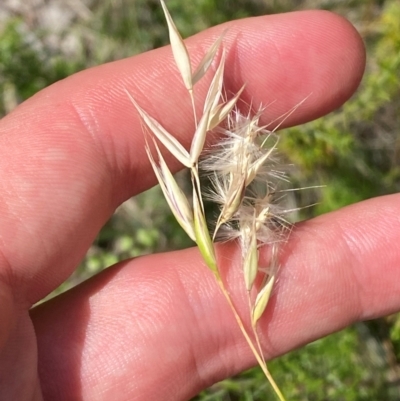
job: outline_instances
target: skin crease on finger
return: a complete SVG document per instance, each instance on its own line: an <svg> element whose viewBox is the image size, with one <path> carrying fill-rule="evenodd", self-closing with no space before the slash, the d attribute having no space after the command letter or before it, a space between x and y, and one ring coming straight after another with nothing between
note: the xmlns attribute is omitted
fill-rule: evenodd
<svg viewBox="0 0 400 401"><path fill-rule="evenodd" d="M127 88L141 105L187 145L191 123L189 108L168 48L164 48L140 56L88 70L56 84L33 97L0 122L0 149L8 149L0 164L5 179L0 183L3 196L0 209L2 215L0 272L3 284L12 289L14 303L18 309L26 308L52 290L68 276L83 256L99 229L120 202L156 183L145 156L140 120L123 90ZM181 274L174 254L140 259L112 269L75 290L33 311L39 344L39 365L45 399L105 399L120 392L118 399L161 399L164 390L170 399L185 399L203 386L254 363L234 329L235 325L210 278L194 256L195 249L179 253L179 263L186 262L186 276ZM227 89L234 91L247 82L244 100L255 105L273 103L268 109L268 119L276 118L313 92L308 102L286 122L291 125L315 118L339 106L352 94L360 81L364 66L364 48L355 30L341 18L325 12L306 12L244 20L231 24L224 42L228 52ZM313 334L297 332L296 342L289 336L283 344L266 341L266 350L272 355L283 352L312 338L338 328L354 319L353 315L340 321L338 326L325 326ZM216 27L189 40L189 50L198 58L224 27ZM278 315L297 310L290 305L279 312L279 294L285 294L283 272L271 313ZM164 367L150 352L168 351L168 347L158 348L161 343L179 351L163 356ZM188 299L188 294L198 299L197 312L191 312L197 302L179 303ZM274 318L266 333L273 333L280 319ZM196 356L196 344L201 344L205 356ZM159 302L143 303L152 294ZM187 316L193 318L193 330L189 330ZM204 96L206 87L199 87L199 97ZM1 293L9 305L10 301L6 291ZM10 338L11 350L19 346ZM164 99L178 99L174 106ZM190 277L192 281L187 284L183 277Z"/></svg>

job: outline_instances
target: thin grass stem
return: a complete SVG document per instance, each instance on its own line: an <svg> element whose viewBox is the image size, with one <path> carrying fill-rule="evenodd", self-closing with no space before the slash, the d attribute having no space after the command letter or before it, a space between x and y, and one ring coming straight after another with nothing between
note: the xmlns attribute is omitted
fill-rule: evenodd
<svg viewBox="0 0 400 401"><path fill-rule="evenodd" d="M234 305L230 295L225 286L220 276L216 274L216 280L231 309L233 313L239 327L244 337L257 361L264 374L274 390L280 401L286 401L286 400L273 378L268 369L263 356L262 357L262 352L258 352L246 329L245 328L242 320ZM257 346L261 349L260 345Z"/></svg>

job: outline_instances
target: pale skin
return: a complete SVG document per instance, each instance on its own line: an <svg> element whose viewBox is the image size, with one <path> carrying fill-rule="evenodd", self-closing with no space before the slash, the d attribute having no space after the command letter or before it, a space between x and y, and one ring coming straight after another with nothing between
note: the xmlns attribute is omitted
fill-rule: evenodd
<svg viewBox="0 0 400 401"><path fill-rule="evenodd" d="M197 249L151 255L120 263L69 292L31 311L30 307L66 280L79 263L101 227L121 202L157 183L144 150L144 142L140 120L123 89L128 89L140 105L188 146L193 125L190 103L168 48L158 50L79 73L44 90L24 103L0 122L1 214L0 239L0 399L25 401L48 400L186 400L214 382L254 365L255 361L212 275L202 261ZM260 324L260 332L267 360L358 321L383 316L400 310L400 198L397 194L366 201L297 225L282 254L279 280L268 309ZM226 86L234 92L246 81L243 99L256 105L274 102L267 110L266 121L286 112L312 92L312 96L285 122L287 126L314 119L336 109L350 97L358 86L364 69L365 57L362 41L352 26L337 15L315 11L248 19L230 23L224 42L227 51ZM244 317L248 312L236 247L232 244L216 247L220 264L239 310ZM189 50L196 61L225 27L216 27L187 40ZM178 170L178 163L165 153L172 169ZM200 83L197 96L201 99L207 88Z"/></svg>

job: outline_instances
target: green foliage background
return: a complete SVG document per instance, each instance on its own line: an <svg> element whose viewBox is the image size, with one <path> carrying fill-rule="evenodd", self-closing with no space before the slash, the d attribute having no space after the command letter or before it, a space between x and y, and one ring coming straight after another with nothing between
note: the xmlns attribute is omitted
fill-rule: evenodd
<svg viewBox="0 0 400 401"><path fill-rule="evenodd" d="M293 174L295 185L304 186L324 183L326 187L299 194L299 205L318 202L316 206L304 210L301 217L310 217L371 197L400 191L400 3L396 0L192 0L168 0L168 7L184 37L218 23L248 16L315 8L332 10L349 18L361 33L366 43L368 58L367 70L361 87L355 96L339 110L314 122L287 130L281 143L281 149L288 159L298 167ZM81 69L141 52L165 44L167 39L164 18L157 0L92 0L87 14L74 16L66 28L56 34L58 42L54 43L54 32L44 28L37 19L16 13L10 15L0 26L0 113L4 115L22 101L44 87ZM289 400L397 400L400 396L400 320L396 315L368 323L362 323L309 345L270 363L270 368ZM156 251L186 247L190 243L171 216L158 188L154 188L122 206L104 228L82 264L68 281L57 292L63 291L121 259ZM232 400L242 401L275 399L261 372L255 369L218 384L197 396L195 400ZM72 34L76 45L67 52L63 44Z"/></svg>

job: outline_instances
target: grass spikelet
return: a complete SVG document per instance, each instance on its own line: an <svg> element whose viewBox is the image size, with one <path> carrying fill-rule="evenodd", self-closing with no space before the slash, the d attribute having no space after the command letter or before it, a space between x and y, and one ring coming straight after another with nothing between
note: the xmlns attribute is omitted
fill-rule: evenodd
<svg viewBox="0 0 400 401"><path fill-rule="evenodd" d="M219 273L217 265L217 262L214 250L214 246L209 233L206 220L196 188L194 188L193 191L194 217L194 221L195 239L201 253L206 264L217 277L219 277Z"/></svg>
<svg viewBox="0 0 400 401"><path fill-rule="evenodd" d="M194 220L193 217L193 211L185 195L178 185L164 160L156 142L153 142L158 155L159 165L155 162L148 145L146 145L146 150L148 157L156 176L161 188L170 208L178 222L184 230L193 241L196 241Z"/></svg>
<svg viewBox="0 0 400 401"><path fill-rule="evenodd" d="M200 79L204 77L205 74L208 70L212 63L217 52L220 47L225 32L223 32L214 43L206 53L196 69L197 70L193 73L192 80L193 85L195 85Z"/></svg>
<svg viewBox="0 0 400 401"><path fill-rule="evenodd" d="M281 170L276 156L278 141L275 131L301 103L277 120L277 124L273 130L267 130L268 126L260 126L259 122L263 109L255 113L242 114L236 106L245 86L229 99L222 97L226 53L224 49L210 84L203 106L203 112L198 124L194 106L194 86L203 78L215 59L222 42L221 34L203 57L193 75L189 54L163 0L160 0L167 22L174 59L190 97L195 122L189 153L178 140L142 109L127 91L128 96L153 136L156 160L147 143L146 150L151 165L168 203L179 224L196 243L206 265L210 269L230 307L241 331L256 359L280 401L285 401L284 397L273 379L266 366L257 332L257 323L265 311L272 293L278 270L278 256L279 244L287 238L290 226L284 217L289 211L278 204L285 191L279 189L279 182L286 179L285 173ZM237 240L241 247L244 289L248 297L251 326L248 330L235 307L230 294L219 271L213 241L218 235L227 240ZM178 185L168 167L157 144L156 139L163 144L172 155L190 170L193 196L191 204ZM213 233L209 233L203 202L204 196L218 204L220 210ZM267 245L272 249L269 264L266 268L259 268L259 249ZM209 149L203 150L210 129L219 134L220 140ZM207 193L200 181L200 169L209 176L212 189Z"/></svg>
<svg viewBox="0 0 400 401"><path fill-rule="evenodd" d="M207 112L209 110L213 110L217 105L220 99L222 91L223 82L223 78L225 63L225 51L223 51L219 65L215 73L210 85L206 98L204 105L203 112Z"/></svg>
<svg viewBox="0 0 400 401"><path fill-rule="evenodd" d="M203 114L200 120L193 137L190 153L190 158L192 165L195 165L198 161L203 149L206 138L206 136L208 129L210 114L210 109Z"/></svg>
<svg viewBox="0 0 400 401"><path fill-rule="evenodd" d="M211 117L210 117L208 129L211 130L218 126L233 110L239 98L245 87L244 84L242 87L232 99L223 104L218 105L212 109Z"/></svg>
<svg viewBox="0 0 400 401"><path fill-rule="evenodd" d="M252 323L254 327L257 323L262 316L268 304L271 294L276 278L276 270L277 269L273 268L267 279L258 293L255 301L254 306L252 309Z"/></svg>
<svg viewBox="0 0 400 401"><path fill-rule="evenodd" d="M153 133L163 144L181 163L187 167L191 167L192 165L189 154L183 146L176 140L174 136L169 133L164 129L160 123L146 113L137 103L127 90L126 92L127 94L133 104L148 127Z"/></svg>
<svg viewBox="0 0 400 401"><path fill-rule="evenodd" d="M190 93L193 89L192 74L190 60L188 52L186 47L179 32L176 27L170 14L163 0L161 0L161 4L165 15L169 31L169 36L172 50L175 62L179 70L186 88Z"/></svg>
<svg viewBox="0 0 400 401"><path fill-rule="evenodd" d="M252 288L257 275L259 262L258 257L257 237L256 224L256 220L254 216L251 226L243 227L241 231L242 236L241 241L243 256L243 269L245 284L247 291L250 291Z"/></svg>

